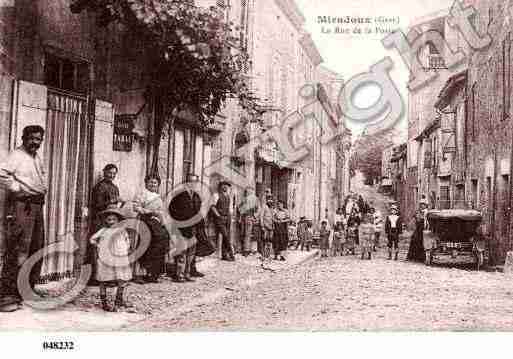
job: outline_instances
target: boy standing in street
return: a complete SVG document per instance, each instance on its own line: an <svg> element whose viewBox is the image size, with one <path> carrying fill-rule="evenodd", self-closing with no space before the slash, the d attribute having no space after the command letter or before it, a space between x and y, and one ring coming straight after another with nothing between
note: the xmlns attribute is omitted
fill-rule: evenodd
<svg viewBox="0 0 513 359"><path fill-rule="evenodd" d="M386 218L385 225L385 231L387 235L388 241L388 259L391 260L392 258L392 250L394 250L395 255L394 259L398 261L398 247L399 235L402 231L402 223L401 219L398 214L399 212L396 206L391 206L391 214Z"/></svg>
<svg viewBox="0 0 513 359"><path fill-rule="evenodd" d="M328 224L326 220L321 221L321 226L319 234L320 238L321 257L328 257L329 245L330 240L331 232L327 225Z"/></svg>

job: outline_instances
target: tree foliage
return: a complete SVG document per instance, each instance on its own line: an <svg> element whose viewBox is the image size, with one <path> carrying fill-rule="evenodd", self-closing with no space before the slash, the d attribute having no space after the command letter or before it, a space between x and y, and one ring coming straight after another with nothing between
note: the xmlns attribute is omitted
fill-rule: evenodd
<svg viewBox="0 0 513 359"><path fill-rule="evenodd" d="M383 150L393 144L386 136L365 136L358 141L355 145L355 149L352 156L350 165L352 173L358 170L364 175L365 181L366 183L370 184L376 179L381 179L382 160Z"/></svg>
<svg viewBox="0 0 513 359"><path fill-rule="evenodd" d="M237 29L230 23L226 23L215 7L203 8L195 6L192 0L75 0L71 5L71 11L78 12L85 10L94 11L98 16L99 25L105 25L113 21L123 24L127 31L134 31L145 40L145 52L148 56L151 85L150 95L153 99L157 98L162 108L156 124L156 136L160 136L166 120L173 114L185 109L197 114L207 124L221 109L228 97L238 98L240 104L251 113L256 107L244 77L244 67L248 62L247 53L239 47ZM158 153L159 140L155 145Z"/></svg>

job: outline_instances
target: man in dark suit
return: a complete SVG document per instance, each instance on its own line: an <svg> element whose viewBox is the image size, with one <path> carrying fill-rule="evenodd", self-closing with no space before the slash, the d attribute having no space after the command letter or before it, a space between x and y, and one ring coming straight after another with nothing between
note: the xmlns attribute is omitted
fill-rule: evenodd
<svg viewBox="0 0 513 359"><path fill-rule="evenodd" d="M175 258L176 272L175 277L175 281L180 282L193 282L192 276L194 276L195 268L193 268L195 260L196 244L196 233L199 225L201 225L201 221L192 221L190 226L178 228L182 236L177 244L178 252ZM197 175L190 173L187 176L187 181L186 188L172 199L169 205L169 213L172 218L177 221L188 221L198 214L201 208L201 198L199 194L194 191L193 187L199 180Z"/></svg>

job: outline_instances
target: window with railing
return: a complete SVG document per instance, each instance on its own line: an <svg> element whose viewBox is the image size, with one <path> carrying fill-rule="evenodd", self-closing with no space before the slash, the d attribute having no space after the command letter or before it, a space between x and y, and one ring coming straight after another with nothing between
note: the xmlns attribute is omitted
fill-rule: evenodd
<svg viewBox="0 0 513 359"><path fill-rule="evenodd" d="M443 56L439 54L430 54L428 57L428 69L445 69L447 68Z"/></svg>

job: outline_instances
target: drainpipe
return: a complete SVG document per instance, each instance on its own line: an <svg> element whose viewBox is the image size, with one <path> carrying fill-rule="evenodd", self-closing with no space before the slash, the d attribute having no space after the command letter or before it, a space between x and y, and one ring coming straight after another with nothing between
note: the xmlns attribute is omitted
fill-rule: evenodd
<svg viewBox="0 0 513 359"><path fill-rule="evenodd" d="M497 146L498 145L494 144L494 164L493 181L493 185L492 208L492 221L491 225L492 229L492 241L495 249L496 235L496 216L497 194L497 174L498 170L497 155ZM495 264L496 260L496 254L494 249L494 255L492 258L492 264Z"/></svg>
<svg viewBox="0 0 513 359"><path fill-rule="evenodd" d="M319 146L319 205L318 203L319 210L319 214L318 218L319 222L319 226L322 216L322 146L323 130L322 125L320 129Z"/></svg>
<svg viewBox="0 0 513 359"><path fill-rule="evenodd" d="M508 186L509 186L508 191L508 212L507 216L508 222L508 233L507 231L508 239L508 250L512 251L512 246L511 233L512 229L511 218L512 196L512 189L513 167L513 135L512 137L512 141L510 151L510 168Z"/></svg>

